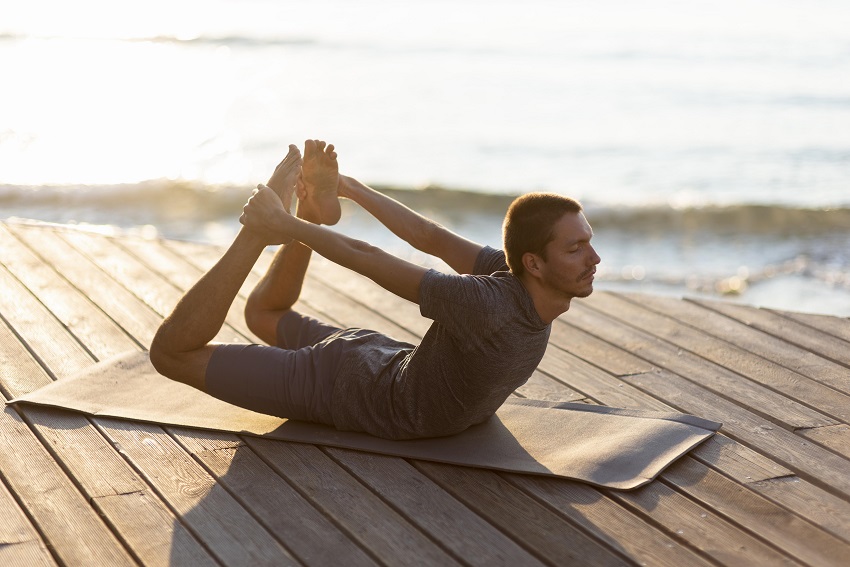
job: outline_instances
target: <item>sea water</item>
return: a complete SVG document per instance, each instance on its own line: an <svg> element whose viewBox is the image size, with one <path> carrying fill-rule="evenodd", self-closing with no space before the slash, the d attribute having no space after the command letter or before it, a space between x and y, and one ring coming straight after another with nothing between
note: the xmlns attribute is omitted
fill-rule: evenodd
<svg viewBox="0 0 850 567"><path fill-rule="evenodd" d="M0 2L0 218L25 218L225 244L238 230L238 215L253 186L266 180L290 143L318 137L337 145L342 171L383 189L471 239L498 246L501 219L512 196L531 191L552 191L576 197L584 204L602 257L597 287L723 298L785 309L850 316L850 5L836 0L806 2L737 0L698 2L599 0L595 2L470 0L293 3L267 0L121 3L85 0L74 2ZM349 202L338 229L416 261L437 265L400 243Z"/></svg>

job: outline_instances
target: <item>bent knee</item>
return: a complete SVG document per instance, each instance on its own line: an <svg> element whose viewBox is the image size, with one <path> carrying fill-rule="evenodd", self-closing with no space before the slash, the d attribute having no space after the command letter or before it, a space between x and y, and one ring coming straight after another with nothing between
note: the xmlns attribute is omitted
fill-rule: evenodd
<svg viewBox="0 0 850 567"><path fill-rule="evenodd" d="M162 339L156 336L152 342L149 351L150 361L155 370L160 374L169 378L173 378L179 365L174 352L170 350Z"/></svg>
<svg viewBox="0 0 850 567"><path fill-rule="evenodd" d="M168 348L155 338L151 345L149 354L151 363L158 373L170 379L197 388L205 392L206 372L212 353L215 349L215 345L207 345L201 349L185 352L177 352Z"/></svg>
<svg viewBox="0 0 850 567"><path fill-rule="evenodd" d="M244 313L245 321L249 330L269 345L277 345L277 329L281 318L289 309L279 310L262 309L250 301L246 303Z"/></svg>

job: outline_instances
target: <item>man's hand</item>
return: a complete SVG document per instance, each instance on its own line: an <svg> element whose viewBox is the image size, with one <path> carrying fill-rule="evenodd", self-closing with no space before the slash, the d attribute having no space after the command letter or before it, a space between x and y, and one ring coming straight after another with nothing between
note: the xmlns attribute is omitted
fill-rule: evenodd
<svg viewBox="0 0 850 567"><path fill-rule="evenodd" d="M292 217L285 209L278 195L266 185L259 184L253 192L247 203L243 208L243 212L239 220L247 229L260 238L267 244L285 244L291 242L292 238L288 236L286 230Z"/></svg>

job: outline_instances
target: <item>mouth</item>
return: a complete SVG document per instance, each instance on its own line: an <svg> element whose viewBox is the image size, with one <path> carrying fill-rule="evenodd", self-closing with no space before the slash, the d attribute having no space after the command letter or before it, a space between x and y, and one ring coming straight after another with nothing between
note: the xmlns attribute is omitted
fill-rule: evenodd
<svg viewBox="0 0 850 567"><path fill-rule="evenodd" d="M580 276L578 281L593 280L596 272L596 268L593 268L584 273Z"/></svg>

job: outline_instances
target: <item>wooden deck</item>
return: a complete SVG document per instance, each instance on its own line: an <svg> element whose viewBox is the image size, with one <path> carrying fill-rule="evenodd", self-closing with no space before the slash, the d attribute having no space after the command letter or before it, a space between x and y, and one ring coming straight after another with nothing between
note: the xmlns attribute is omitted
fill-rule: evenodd
<svg viewBox="0 0 850 567"><path fill-rule="evenodd" d="M554 323L550 347L536 374L516 395L540 399L576 401L634 408L675 409L725 423L721 433L676 463L651 484L630 493L602 490L570 481L492 472L314 446L86 417L64 411L5 407L0 429L0 565L375 565L643 565L676 567L710 565L850 565L850 319L762 310L732 304L599 292ZM7 400L121 352L147 347L163 315L218 256L220 249L187 243L109 237L59 228L0 223L0 389ZM317 257L303 293L302 310L341 324L371 327L414 342L428 327L416 308ZM245 295L237 299L220 340L255 341L241 317Z"/></svg>

